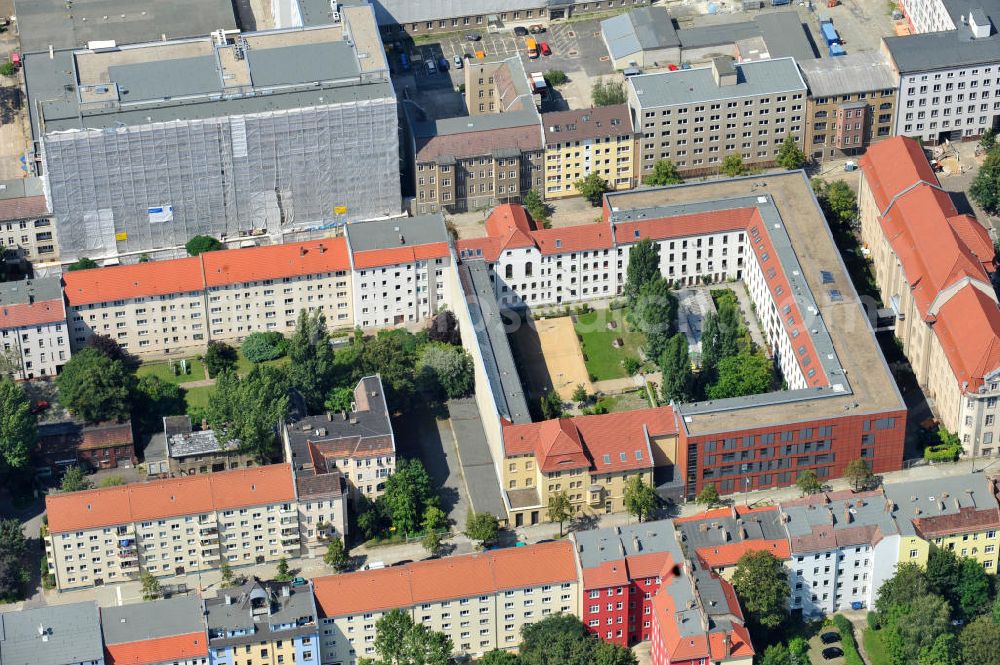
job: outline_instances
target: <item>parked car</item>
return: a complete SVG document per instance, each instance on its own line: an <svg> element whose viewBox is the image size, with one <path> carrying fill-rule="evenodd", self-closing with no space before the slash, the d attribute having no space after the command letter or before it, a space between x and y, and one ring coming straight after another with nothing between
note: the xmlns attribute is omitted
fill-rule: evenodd
<svg viewBox="0 0 1000 665"><path fill-rule="evenodd" d="M381 561L370 561L363 566L363 570L377 570L386 568L386 564Z"/></svg>
<svg viewBox="0 0 1000 665"><path fill-rule="evenodd" d="M514 27L514 35L521 37L529 35L529 30L521 26Z"/></svg>
<svg viewBox="0 0 1000 665"><path fill-rule="evenodd" d="M550 56L552 53L551 49L547 43L543 41L540 44L540 51L543 56Z"/></svg>
<svg viewBox="0 0 1000 665"><path fill-rule="evenodd" d="M825 645L833 644L840 641L841 638L838 632L832 631L821 634L821 642Z"/></svg>
<svg viewBox="0 0 1000 665"><path fill-rule="evenodd" d="M307 585L306 579L302 577L296 577L291 580L291 586L294 587L304 586Z"/></svg>
<svg viewBox="0 0 1000 665"><path fill-rule="evenodd" d="M674 71L678 71L679 67L675 64L669 64L668 66L668 70L672 72Z"/></svg>
<svg viewBox="0 0 1000 665"><path fill-rule="evenodd" d="M406 565L407 564L413 563L413 561L411 560L405 559L399 561L392 564L393 567L398 566Z"/></svg>
<svg viewBox="0 0 1000 665"><path fill-rule="evenodd" d="M455 55L453 61L454 61L454 65L456 69L463 69L464 65L462 56Z"/></svg>
<svg viewBox="0 0 1000 665"><path fill-rule="evenodd" d="M541 24L534 24L529 26L530 33L534 34L538 34L546 32L546 27Z"/></svg>
<svg viewBox="0 0 1000 665"><path fill-rule="evenodd" d="M468 41L475 42L480 41L482 38L481 34L473 32L474 33L468 33L464 36Z"/></svg>
<svg viewBox="0 0 1000 665"><path fill-rule="evenodd" d="M409 71L411 67L409 58L405 52L400 54L400 64L404 72L405 71Z"/></svg>
<svg viewBox="0 0 1000 665"><path fill-rule="evenodd" d="M426 65L426 70L429 75L436 73L436 68L435 63L433 59L429 59L425 61Z"/></svg>
<svg viewBox="0 0 1000 665"><path fill-rule="evenodd" d="M443 56L441 56L438 61L438 69L442 72L447 72L449 69L449 64L447 59Z"/></svg>
<svg viewBox="0 0 1000 665"><path fill-rule="evenodd" d="M842 649L838 647L830 647L822 650L822 657L826 660L830 660L838 658L843 657L844 653Z"/></svg>

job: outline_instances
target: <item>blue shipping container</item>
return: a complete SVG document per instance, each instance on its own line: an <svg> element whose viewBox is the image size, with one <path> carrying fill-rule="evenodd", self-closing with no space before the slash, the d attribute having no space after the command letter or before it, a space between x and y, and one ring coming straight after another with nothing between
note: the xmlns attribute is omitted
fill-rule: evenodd
<svg viewBox="0 0 1000 665"><path fill-rule="evenodd" d="M821 31L824 38L828 45L831 45L839 42L839 35L831 22L826 22L821 25Z"/></svg>
<svg viewBox="0 0 1000 665"><path fill-rule="evenodd" d="M771 0L771 2L772 6L776 6L781 5L790 4L791 0Z"/></svg>

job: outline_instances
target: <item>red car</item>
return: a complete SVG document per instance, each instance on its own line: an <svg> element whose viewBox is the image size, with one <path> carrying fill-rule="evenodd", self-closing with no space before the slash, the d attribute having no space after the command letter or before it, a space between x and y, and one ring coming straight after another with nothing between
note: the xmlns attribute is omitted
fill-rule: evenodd
<svg viewBox="0 0 1000 665"><path fill-rule="evenodd" d="M671 71L677 71L679 68L674 64L669 64L668 66L668 70Z"/></svg>
<svg viewBox="0 0 1000 665"><path fill-rule="evenodd" d="M540 42L540 50L542 55L547 56L551 55L552 51L547 42Z"/></svg>

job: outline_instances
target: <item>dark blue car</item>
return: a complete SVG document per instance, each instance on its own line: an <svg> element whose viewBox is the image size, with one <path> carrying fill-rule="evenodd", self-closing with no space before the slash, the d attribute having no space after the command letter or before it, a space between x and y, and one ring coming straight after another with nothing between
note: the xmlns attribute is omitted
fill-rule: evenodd
<svg viewBox="0 0 1000 665"><path fill-rule="evenodd" d="M447 72L449 69L449 63L447 59L443 56L441 56L438 61L438 67L440 72Z"/></svg>

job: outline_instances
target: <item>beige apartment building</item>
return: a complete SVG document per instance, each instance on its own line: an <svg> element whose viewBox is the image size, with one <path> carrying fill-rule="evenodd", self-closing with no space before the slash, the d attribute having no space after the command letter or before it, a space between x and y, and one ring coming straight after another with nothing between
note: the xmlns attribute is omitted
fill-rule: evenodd
<svg viewBox="0 0 1000 665"><path fill-rule="evenodd" d="M860 52L847 55L799 62L799 67L809 89L807 112L805 153L816 160L832 159L861 154L872 144L892 136L894 123L898 83L897 76L883 54L879 52Z"/></svg>
<svg viewBox="0 0 1000 665"><path fill-rule="evenodd" d="M66 319L66 311L58 278L41 278L9 282L0 284L0 352L5 369L0 369L0 374L8 370L15 379L24 380L40 377L51 377L57 374L70 356L69 336Z"/></svg>
<svg viewBox="0 0 1000 665"><path fill-rule="evenodd" d="M995 269L993 244L985 228L972 216L959 214L947 192L943 191L918 142L899 136L872 147L861 160L862 175L859 192L859 208L863 240L883 302L895 315L895 332L919 382L930 400L943 427L958 436L967 455L995 455L1000 453L1000 408L1000 308L990 280Z"/></svg>
<svg viewBox="0 0 1000 665"><path fill-rule="evenodd" d="M60 591L131 580L146 572L161 578L220 568L223 561L234 567L270 562L285 557L297 557L307 544L300 541L296 494L290 465L281 464L47 496L48 532L45 544L49 569Z"/></svg>
<svg viewBox="0 0 1000 665"><path fill-rule="evenodd" d="M468 61L464 71L466 108L469 116L500 113L537 107L539 98L534 97L523 62L519 56L514 56L504 60L488 62Z"/></svg>
<svg viewBox="0 0 1000 665"><path fill-rule="evenodd" d="M515 649L521 641L521 627L560 612L579 615L580 596L573 544L563 541L413 563L397 567L318 578L314 580L316 602L322 618L320 624L322 662L355 665L362 658L374 656L375 622L388 611L398 608L409 614L414 621L450 637L456 652L475 656L494 649Z"/></svg>
<svg viewBox="0 0 1000 665"><path fill-rule="evenodd" d="M799 146L803 147L806 110L806 87L793 58L781 58L736 64L728 57L715 57L712 66L628 77L626 86L633 127L639 135L639 166L636 179L651 173L657 159L671 160L680 172L691 175L718 173L725 157L731 154L739 155L747 167L773 166L785 137L791 135Z"/></svg>
<svg viewBox="0 0 1000 665"><path fill-rule="evenodd" d="M630 189L638 184L635 173L636 159L635 139L628 105L618 105L570 111L547 113L542 116L545 141L545 179L544 198L551 199L580 195L573 183L592 174L602 177L613 190Z"/></svg>
<svg viewBox="0 0 1000 665"><path fill-rule="evenodd" d="M238 342L254 331L270 330L287 333L294 329L300 310L323 309L330 329L353 326L350 262L346 240L342 237L300 243L208 252L200 256L68 272L63 275L65 295L69 308L70 342L72 349L81 349L94 334L106 334L131 352L144 357L181 356L199 351L211 340Z"/></svg>
<svg viewBox="0 0 1000 665"><path fill-rule="evenodd" d="M511 524L519 526L547 521L546 509L550 496L565 492L578 515L623 512L625 487L630 478L638 474L648 484L652 483L654 465L673 454L676 458L676 429L671 416L662 409L642 409L631 412L557 419L533 423L509 425L503 429L504 458L502 462L501 486L505 493Z"/></svg>

